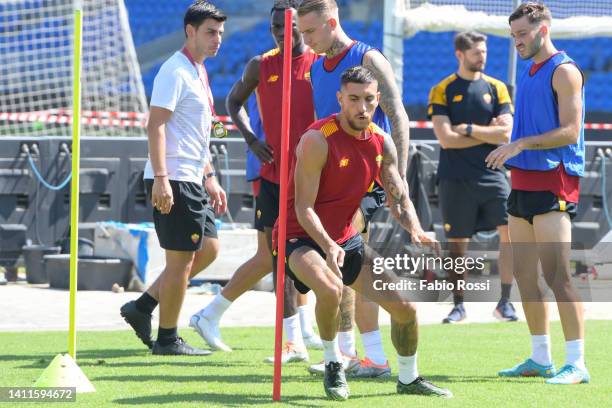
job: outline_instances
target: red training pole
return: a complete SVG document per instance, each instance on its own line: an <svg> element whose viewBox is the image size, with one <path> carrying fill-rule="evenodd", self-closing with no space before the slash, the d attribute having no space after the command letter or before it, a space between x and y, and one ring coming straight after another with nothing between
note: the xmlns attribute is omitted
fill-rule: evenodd
<svg viewBox="0 0 612 408"><path fill-rule="evenodd" d="M291 9L286 9L285 13L283 79L282 118L281 129L281 155L280 192L277 246L278 246L277 259L276 304L275 341L274 362L273 401L280 401L281 391L281 373L282 341L283 325L282 327L284 298L286 233L288 168L289 138L291 92L292 56L292 36L293 18Z"/></svg>

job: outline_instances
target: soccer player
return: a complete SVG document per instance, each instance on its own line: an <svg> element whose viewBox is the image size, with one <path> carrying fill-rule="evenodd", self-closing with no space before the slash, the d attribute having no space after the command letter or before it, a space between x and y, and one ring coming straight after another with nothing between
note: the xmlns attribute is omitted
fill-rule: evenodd
<svg viewBox="0 0 612 408"><path fill-rule="evenodd" d="M341 110L335 95L339 89L340 77L343 71L353 66L362 65L368 68L375 76L378 82L381 95L380 104L373 115L373 122L390 134L398 150L398 165L401 178L405 181L407 165L409 134L409 121L401 99L401 95L395 83L394 75L390 64L380 51L361 42L350 39L344 32L340 23L337 4L334 0L304 0L298 10L298 25L306 43L317 53L325 54L325 57L317 61L310 70L314 96L315 110L317 118L324 118ZM345 362L347 371L351 376L364 377L385 377L390 375L390 368L382 346L382 341L378 325L378 305L358 295L355 303L353 291L345 288L341 310L341 319L339 335L340 350L347 358ZM385 190L376 182L373 187L366 193L354 218L354 223L357 230L363 232L366 242L369 222L377 210L383 206L385 201ZM365 352L365 359L360 361L356 355L355 342L352 322L354 316L360 330ZM310 373L322 373L324 366L320 364L309 367ZM370 263L366 262L363 267L368 268ZM363 273L372 273L369 269Z"/></svg>
<svg viewBox="0 0 612 408"><path fill-rule="evenodd" d="M438 244L424 233L409 198L406 183L401 179L397 167L397 154L394 144L388 135L371 121L379 102L378 82L372 72L360 65L345 70L341 78L341 87L337 95L341 108L341 112L319 120L313 124L300 140L290 176L286 244L287 274L292 277L298 290L303 294L312 289L317 297L316 318L324 347L324 390L331 399L346 400L350 394L336 337L343 284L349 286L369 299L374 299L391 314L391 336L398 355L399 370L398 393L452 397L451 392L436 386L419 377L416 362L418 331L415 309L401 291L389 289L378 295L368 273L360 273L366 250L362 238L352 224L353 217L367 191L377 179L381 182L388 194L389 207L393 215L410 234L414 243ZM386 270L376 277L387 283L399 281L394 272ZM274 229L277 236L278 223Z"/></svg>
<svg viewBox="0 0 612 408"><path fill-rule="evenodd" d="M584 321L582 304L570 280L571 220L575 215L579 196L580 177L584 175L584 77L576 63L564 52L556 49L551 40L551 13L543 3L528 2L520 5L509 17L511 33L520 58L531 61L517 83L516 110L511 142L492 151L486 159L487 166L500 169L505 163L511 170L511 193L508 199L509 230L513 253L513 266L532 340L532 354L525 362L499 372L499 376L539 376L547 378L547 384L577 384L590 382L584 359ZM566 342L566 362L557 373L551 357L548 310L538 283L538 263L540 263L546 283L554 292Z"/></svg>
<svg viewBox="0 0 612 408"><path fill-rule="evenodd" d="M516 321L517 317L513 306L509 300L513 280L507 222L506 200L509 194L509 186L503 171L485 166L484 158L500 144L508 143L512 127L512 104L507 88L502 82L483 73L487 55L486 36L473 32L460 32L454 38L455 54L459 62L458 71L442 80L431 89L427 113L432 119L435 134L441 144L438 170L440 206L450 254L453 258L461 258L465 256L470 239L476 232L497 229L500 239L499 258L498 262L501 280L501 297L494 311L494 316L503 321ZM458 281L467 279L467 272L460 274L450 270L449 277L456 287L453 291L454 307L442 323L457 323L467 318L463 302L463 291L457 288Z"/></svg>
<svg viewBox="0 0 612 408"><path fill-rule="evenodd" d="M298 0L287 1L277 1L271 11L271 32L277 48L255 57L249 61L241 79L236 82L227 98L227 109L251 150L260 160L262 164L260 171L261 182L256 204L256 226L265 232L265 241L257 244L265 248L271 261L271 233L279 211L281 134L280 105L282 98L282 84L284 33L284 13L287 8L292 9L295 21L297 14ZM318 57L304 42L294 22L293 34L291 120L289 157L284 160L291 160L298 140L305 130L314 120L314 112L309 74L311 65ZM253 286L270 271L254 267L252 258L240 267L229 282L207 307L192 316L190 323L212 348L231 350L222 341L218 325L222 315L232 302ZM307 361L309 357L305 346L322 347L320 339L312 329L312 324L308 318L310 311L302 298L300 312L296 300L297 292L292 282L288 278L285 285L284 319L283 324L287 339L282 358L282 362ZM266 141L258 140L249 123L249 118L243 106L253 92L257 97L257 112L261 119ZM270 357L266 362L274 362Z"/></svg>
<svg viewBox="0 0 612 408"><path fill-rule="evenodd" d="M185 44L182 50L178 51L163 64L155 79L147 128L149 144L149 159L145 167L144 178L154 208L153 219L160 244L166 255L166 267L160 276L141 297L122 306L121 314L143 342L152 349L153 354L170 355L199 355L210 354L210 350L200 350L185 343L177 334L177 323L189 278L204 269L216 258L219 246L215 224L215 211L222 214L226 209L226 197L216 178L210 159L209 143L213 116L212 95L202 61L217 54L220 47L226 16L212 4L204 1L196 1L188 8L184 17ZM159 303L160 309L159 327L157 341L153 344L151 334L151 313Z"/></svg>

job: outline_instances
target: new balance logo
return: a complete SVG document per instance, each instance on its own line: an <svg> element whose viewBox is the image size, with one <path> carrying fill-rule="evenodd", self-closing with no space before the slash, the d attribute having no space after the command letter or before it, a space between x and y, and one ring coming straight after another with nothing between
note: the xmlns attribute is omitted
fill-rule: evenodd
<svg viewBox="0 0 612 408"><path fill-rule="evenodd" d="M267 82L275 82L279 79L279 75L273 74L268 78Z"/></svg>

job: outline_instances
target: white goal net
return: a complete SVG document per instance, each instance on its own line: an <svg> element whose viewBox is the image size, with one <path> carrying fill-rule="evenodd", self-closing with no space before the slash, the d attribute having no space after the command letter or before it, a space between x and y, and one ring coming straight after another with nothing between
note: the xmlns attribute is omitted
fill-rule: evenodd
<svg viewBox="0 0 612 408"><path fill-rule="evenodd" d="M73 0L0 0L0 136L70 136L72 118L73 6ZM81 81L82 103L82 135L87 136L141 136L145 134L143 126L147 111L146 99L123 0L83 0L82 76Z"/></svg>
<svg viewBox="0 0 612 408"><path fill-rule="evenodd" d="M420 31L453 31L474 30L501 36L509 36L508 18L514 9L522 1L500 0L410 0L405 8L404 16L404 34L409 37ZM553 16L552 34L554 38L581 38L599 36L612 36L612 2L608 0L583 0L579 1L559 0L549 0L544 2L549 8Z"/></svg>

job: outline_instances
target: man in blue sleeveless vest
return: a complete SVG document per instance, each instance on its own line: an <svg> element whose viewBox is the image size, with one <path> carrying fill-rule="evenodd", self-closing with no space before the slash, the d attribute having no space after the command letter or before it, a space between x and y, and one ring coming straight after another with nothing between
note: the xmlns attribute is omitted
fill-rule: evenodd
<svg viewBox="0 0 612 408"><path fill-rule="evenodd" d="M326 55L311 66L311 75L316 116L320 119L340 111L337 94L339 87L341 74L347 69L361 64L375 74L379 86L380 95L380 105L374 113L372 121L385 131L390 134L397 148L399 172L405 182L409 134L409 120L403 105L400 92L396 85L393 72L390 64L380 51L361 42L350 39L343 30L340 24L337 5L334 0L304 0L298 10L298 27L304 37L305 41L315 52ZM349 358L345 360L347 375L359 377L386 377L390 375L390 369L383 349L378 323L378 305L358 296L355 303L354 294L350 288L344 288L341 308L341 321L338 333L339 346L343 354ZM384 205L386 192L376 183L361 202L360 210L354 215L353 224L358 231L367 232L369 222L376 210ZM360 361L356 358L356 353L352 321L354 317L360 330L366 357ZM308 367L310 372L322 374L324 370L323 364ZM366 265L364 273L372 273ZM372 264L364 261L364 265ZM367 235L364 239L367 243Z"/></svg>
<svg viewBox="0 0 612 408"><path fill-rule="evenodd" d="M508 201L509 229L513 252L514 272L521 294L524 310L532 338L532 355L526 361L510 369L500 371L499 376L539 376L547 378L548 384L576 384L589 382L589 374L584 363L584 328L582 304L570 281L571 218L575 215L579 192L579 181L584 171L584 79L581 71L570 57L555 48L550 38L551 14L547 7L540 3L530 2L521 4L509 18L511 33L520 57L532 60L517 83L516 108L511 143L500 147L489 154L485 160L489 167L500 168L505 164L511 169L512 190ZM547 305L538 284L538 260L541 264L545 280L555 295L566 341L566 362L557 373L554 367L551 356Z"/></svg>

